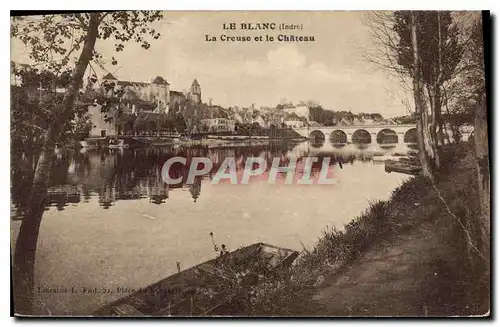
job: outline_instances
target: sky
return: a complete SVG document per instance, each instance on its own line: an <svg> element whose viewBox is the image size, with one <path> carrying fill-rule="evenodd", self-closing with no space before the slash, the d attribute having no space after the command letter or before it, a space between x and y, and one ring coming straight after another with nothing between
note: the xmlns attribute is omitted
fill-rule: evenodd
<svg viewBox="0 0 500 327"><path fill-rule="evenodd" d="M145 50L135 43L128 44L123 52L115 53L113 43L99 40L95 47L104 55L104 68L115 75L118 79L149 82L156 76L161 76L169 82L172 90L187 91L195 77L201 86L203 101L224 106L274 106L284 99L297 103L301 101L315 100L328 109L339 110L350 110L355 113L364 112L376 112L388 117L408 114L407 102L412 103L411 98L396 78L365 59L366 55L373 51L369 28L363 23L367 12L318 11L258 12L170 11L164 13L163 20L155 24L162 37L151 42L151 49ZM220 41L206 42L206 34L220 39L221 34L232 36L276 36L280 34L303 36L314 36L315 42L226 42ZM302 30L288 30L252 31L239 29L239 24L259 22L280 23L302 25ZM25 52L18 43L12 42L12 60L24 62ZM223 23L237 23L237 30L222 30ZM119 61L118 67L111 65L111 55ZM97 68L97 73L104 75L105 71Z"/></svg>

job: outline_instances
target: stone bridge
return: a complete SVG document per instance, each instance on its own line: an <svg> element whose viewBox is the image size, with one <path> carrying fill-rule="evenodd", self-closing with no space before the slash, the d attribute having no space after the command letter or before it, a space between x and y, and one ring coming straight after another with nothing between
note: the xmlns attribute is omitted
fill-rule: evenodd
<svg viewBox="0 0 500 327"><path fill-rule="evenodd" d="M322 127L307 127L293 128L294 131L298 132L301 136L317 140L328 140L332 143L344 144L347 143L357 143L366 144L377 143L379 144L416 143L416 124L406 124L404 125L358 125Z"/></svg>

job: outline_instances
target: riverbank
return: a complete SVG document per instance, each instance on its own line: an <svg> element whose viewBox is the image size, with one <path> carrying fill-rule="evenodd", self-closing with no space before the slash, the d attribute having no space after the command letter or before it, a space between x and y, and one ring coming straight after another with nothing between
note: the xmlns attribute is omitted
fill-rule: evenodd
<svg viewBox="0 0 500 327"><path fill-rule="evenodd" d="M244 146L264 144L272 143L287 142L303 142L305 139L293 138L275 138L253 137L243 137L239 138L231 137L227 137L223 138L209 138L198 140L181 140L172 144L179 144L185 146L192 146L196 145L212 147L223 147Z"/></svg>
<svg viewBox="0 0 500 327"><path fill-rule="evenodd" d="M489 280L486 272L489 266L471 246L462 225L466 227L474 243L478 231L473 228L478 210L476 171L472 149L466 144L447 149L445 161L449 164L447 171L438 173L435 185L420 176L411 179L395 190L388 201L373 203L366 212L349 223L343 230L327 229L312 250L305 249L293 268L290 280L283 279L272 281L256 290L256 295L246 314L268 315L363 316L407 316L480 315L488 313L489 303Z"/></svg>
<svg viewBox="0 0 500 327"><path fill-rule="evenodd" d="M305 138L295 137L284 137L272 138L264 136L223 136L209 135L208 137L196 139L185 138L157 137L120 137L121 141L122 139L124 143L113 148L147 147L184 146L197 146L220 147L243 146L264 144L282 142L301 142L305 140ZM104 138L90 138L73 145L75 148L79 148L83 146L83 149L90 150L100 148L109 148L108 139ZM57 151L61 152L63 149L58 149Z"/></svg>

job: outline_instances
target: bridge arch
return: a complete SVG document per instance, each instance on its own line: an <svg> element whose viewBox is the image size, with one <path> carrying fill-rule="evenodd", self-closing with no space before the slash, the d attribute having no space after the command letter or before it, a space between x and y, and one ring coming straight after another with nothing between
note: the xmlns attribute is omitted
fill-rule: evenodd
<svg viewBox="0 0 500 327"><path fill-rule="evenodd" d="M398 143L398 136L396 132L392 129L388 128L383 129L377 133L376 140L378 144L391 144Z"/></svg>
<svg viewBox="0 0 500 327"><path fill-rule="evenodd" d="M362 144L370 144L372 140L371 135L367 130L363 129L357 129L352 135L352 141L353 143Z"/></svg>
<svg viewBox="0 0 500 327"><path fill-rule="evenodd" d="M347 134L343 131L338 129L333 131L330 134L330 142L336 144L343 144L347 143Z"/></svg>
<svg viewBox="0 0 500 327"><path fill-rule="evenodd" d="M324 141L325 139L325 135L322 131L318 130L315 130L310 133L309 138L314 140L317 141Z"/></svg>
<svg viewBox="0 0 500 327"><path fill-rule="evenodd" d="M405 132L403 140L404 140L404 143L417 143L417 129L415 128L411 128Z"/></svg>

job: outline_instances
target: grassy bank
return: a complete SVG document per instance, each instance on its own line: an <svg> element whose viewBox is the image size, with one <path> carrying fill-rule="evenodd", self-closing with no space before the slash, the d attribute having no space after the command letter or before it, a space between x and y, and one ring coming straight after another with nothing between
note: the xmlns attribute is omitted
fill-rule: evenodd
<svg viewBox="0 0 500 327"><path fill-rule="evenodd" d="M304 249L288 276L277 276L253 291L251 303L245 307L246 314L277 315L309 315L314 314L327 315L331 314L312 301L312 294L323 287L328 280L333 280L343 275L345 266L354 267L364 261L363 254L378 245L388 247L390 243L380 244L397 236L425 231L427 237L434 240L440 249L434 253L423 253L427 257L426 266L417 273L431 276L418 276L419 300L425 302L425 314L434 315L445 315L484 314L489 309L489 277L485 272L489 264L476 253L478 234L477 218L479 210L478 206L476 172L473 152L468 144L447 148L442 157L448 169L439 172L434 184L420 176L412 178L395 190L388 201L373 202L364 213L354 219L342 230L326 229L315 247L311 250ZM421 251L427 251L423 240Z"/></svg>

